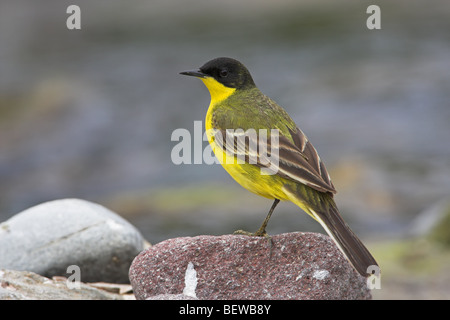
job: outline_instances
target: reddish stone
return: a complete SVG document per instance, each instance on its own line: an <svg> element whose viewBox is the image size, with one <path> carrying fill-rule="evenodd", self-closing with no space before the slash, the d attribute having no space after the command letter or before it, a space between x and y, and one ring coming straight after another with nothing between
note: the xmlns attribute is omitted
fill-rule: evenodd
<svg viewBox="0 0 450 320"><path fill-rule="evenodd" d="M370 291L366 285L366 280L356 272L328 236L315 233L289 233L272 236L272 244L265 238L234 235L186 237L166 240L151 247L139 254L132 263L129 275L136 299L145 299L162 294L182 294L185 287L185 277L187 266L191 261L196 272L197 282L194 293L198 299L371 299Z"/></svg>

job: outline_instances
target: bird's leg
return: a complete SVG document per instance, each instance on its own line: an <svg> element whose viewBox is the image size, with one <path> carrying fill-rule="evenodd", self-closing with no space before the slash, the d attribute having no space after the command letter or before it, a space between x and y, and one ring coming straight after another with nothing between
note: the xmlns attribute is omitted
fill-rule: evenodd
<svg viewBox="0 0 450 320"><path fill-rule="evenodd" d="M270 210L258 231L257 231L253 233L246 231L242 230L238 230L234 232L234 234L238 234L252 236L256 236L263 237L267 238L271 240L271 237L267 234L266 229L266 227L275 208L280 201L279 199L275 199Z"/></svg>
<svg viewBox="0 0 450 320"><path fill-rule="evenodd" d="M261 226L257 231L253 233L246 231L242 230L238 230L233 233L236 234L252 236L265 237L268 241L270 245L270 252L269 256L271 257L272 256L272 252L273 242L272 238L266 231L266 227L275 208L280 201L279 199L275 199L266 217Z"/></svg>

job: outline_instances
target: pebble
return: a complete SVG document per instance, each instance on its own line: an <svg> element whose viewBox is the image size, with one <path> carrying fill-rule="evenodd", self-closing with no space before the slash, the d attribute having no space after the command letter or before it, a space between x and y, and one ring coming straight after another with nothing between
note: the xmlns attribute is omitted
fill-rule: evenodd
<svg viewBox="0 0 450 320"><path fill-rule="evenodd" d="M40 204L17 214L6 221L0 224L0 269L6 269L30 271L46 277L61 276L77 276L83 282L129 283L128 272L131 262L144 248L144 240L139 231L127 221L108 209L98 204L78 199L61 199Z"/></svg>

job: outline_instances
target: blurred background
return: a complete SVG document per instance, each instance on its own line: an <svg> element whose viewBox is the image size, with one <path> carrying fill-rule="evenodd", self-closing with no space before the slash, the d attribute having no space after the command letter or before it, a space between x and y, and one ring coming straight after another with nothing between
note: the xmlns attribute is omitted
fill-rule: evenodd
<svg viewBox="0 0 450 320"><path fill-rule="evenodd" d="M200 81L179 75L180 71L196 68L214 57L227 56L241 60L250 70L259 88L285 108L310 139L326 164L338 192L336 200L345 219L368 246L382 267L382 288L373 292L375 299L450 299L450 293L450 63L450 4L447 0L341 1L284 0L280 1L180 1L120 1L114 0L41 1L0 0L0 221L41 202L63 198L74 197L97 202L118 213L135 225L152 244L172 237L230 233L237 229L257 230L272 202L245 191L218 165L195 164L173 165L170 152L178 142L170 140L173 130L184 127L193 134L194 121L204 121L210 94ZM270 234L297 231L323 232L319 225L291 203L281 203L267 227ZM68 30L66 9L71 3L81 7L81 30ZM371 3L381 7L381 30L368 30L366 9Z"/></svg>

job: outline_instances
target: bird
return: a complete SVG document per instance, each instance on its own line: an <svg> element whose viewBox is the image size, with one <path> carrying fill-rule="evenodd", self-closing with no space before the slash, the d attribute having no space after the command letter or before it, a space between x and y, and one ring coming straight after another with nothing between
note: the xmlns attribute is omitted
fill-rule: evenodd
<svg viewBox="0 0 450 320"><path fill-rule="evenodd" d="M205 128L208 141L215 155L225 170L244 188L256 194L274 201L261 227L253 234L241 230L237 233L267 237L266 227L274 210L280 201L291 201L319 223L358 273L365 277L371 276L373 268L379 268L378 264L370 252L343 219L334 200L336 190L324 164L313 145L284 109L258 89L248 69L236 59L225 57L218 57L207 62L197 69L181 72L179 74L200 78L209 91L211 99L206 115Z"/></svg>

